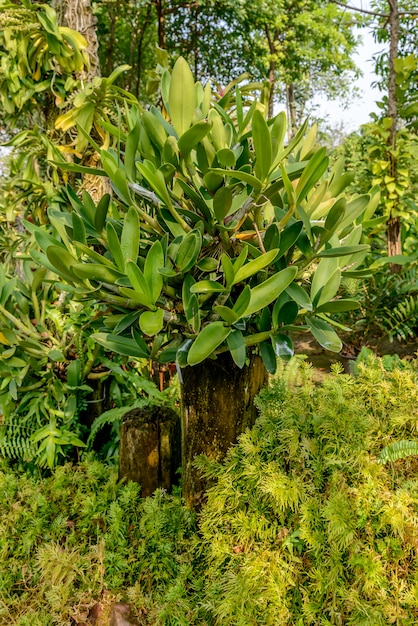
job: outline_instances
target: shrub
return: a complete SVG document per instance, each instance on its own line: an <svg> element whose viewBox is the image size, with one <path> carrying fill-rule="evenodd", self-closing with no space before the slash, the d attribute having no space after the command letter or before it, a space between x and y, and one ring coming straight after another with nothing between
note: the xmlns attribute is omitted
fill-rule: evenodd
<svg viewBox="0 0 418 626"><path fill-rule="evenodd" d="M223 466L207 466L206 473L217 478L201 517L200 529L203 537L204 557L207 565L206 602L218 623L278 625L341 624L360 626L398 623L415 625L418 620L418 570L416 560L418 544L418 458L414 456L383 464L379 459L383 448L399 440L417 440L418 414L418 374L416 366L401 362L390 371L385 370L382 362L367 354L359 364L355 378L339 373L327 378L321 387L314 386L306 369L302 365L300 386L284 384L282 376L260 395L259 404L262 415L253 430L243 435Z"/></svg>

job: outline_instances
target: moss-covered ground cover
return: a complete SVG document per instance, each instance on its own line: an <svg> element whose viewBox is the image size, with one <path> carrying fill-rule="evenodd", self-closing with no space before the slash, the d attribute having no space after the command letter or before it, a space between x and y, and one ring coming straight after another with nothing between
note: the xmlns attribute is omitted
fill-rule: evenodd
<svg viewBox="0 0 418 626"><path fill-rule="evenodd" d="M313 384L309 368L295 358L259 397L260 417L252 430L245 433L221 466L199 459L197 471L204 471L214 479L206 504L196 518L182 504L180 496L158 492L151 498L141 499L138 485L117 483L115 470L90 457L78 465L59 466L51 475L40 477L3 463L0 470L0 625L39 626L89 623L89 610L99 601L103 606L121 600L129 603L139 624L190 625L332 625L375 626L390 624L409 626L418 623L418 432L418 367L415 361L381 360L366 354L353 377L335 371L320 385Z"/></svg>

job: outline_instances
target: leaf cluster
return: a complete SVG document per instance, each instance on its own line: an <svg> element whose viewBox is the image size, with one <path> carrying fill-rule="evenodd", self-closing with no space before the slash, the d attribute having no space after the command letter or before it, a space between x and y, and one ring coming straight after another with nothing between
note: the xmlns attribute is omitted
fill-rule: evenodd
<svg viewBox="0 0 418 626"><path fill-rule="evenodd" d="M336 299L342 276L355 275L368 250L361 242L363 220L372 216L378 199L367 194L345 198L344 189L351 180L340 162L329 172L327 152L316 145L315 130L302 127L289 145L285 145L286 123L284 113L267 122L265 108L252 89L231 88L223 97L213 102L210 84L195 83L189 65L180 57L171 72L164 71L161 78L162 111L153 106L146 112L133 107L126 111L125 125L129 131L104 125L113 138L113 148L106 149L97 145L80 122L78 129L100 156L101 168L92 169L76 163L57 161L53 164L71 172L109 176L116 197L112 200L106 193L97 203L85 192L78 194L67 186L68 210L49 209L48 217L57 234L53 236L38 228L32 230L41 251L31 251L32 258L63 278L74 296L110 305L114 311L94 338L107 349L127 355L167 362L176 360L179 366L193 365L228 349L239 367L244 365L247 349L258 343L268 371L275 371L277 356L289 357L294 349L288 335L299 315L319 342L328 349L338 351L342 345L332 326L332 313L357 307L356 301Z"/></svg>

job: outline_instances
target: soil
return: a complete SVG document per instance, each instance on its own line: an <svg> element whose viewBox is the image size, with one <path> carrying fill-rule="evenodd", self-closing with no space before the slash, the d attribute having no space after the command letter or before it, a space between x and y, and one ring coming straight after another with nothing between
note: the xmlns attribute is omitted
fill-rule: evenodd
<svg viewBox="0 0 418 626"><path fill-rule="evenodd" d="M308 361L312 364L315 369L315 378L322 379L330 370L332 364L339 361L344 367L344 369L348 374L351 370L351 364L361 349L349 343L349 341L343 343L343 348L340 354L328 351L322 348L311 335L302 333L292 337L295 349L295 354L306 355ZM388 337L375 337L363 345L371 350L379 356L383 356L387 354L397 354L402 358L412 359L418 357L418 336L406 342L400 342L397 340L389 341Z"/></svg>

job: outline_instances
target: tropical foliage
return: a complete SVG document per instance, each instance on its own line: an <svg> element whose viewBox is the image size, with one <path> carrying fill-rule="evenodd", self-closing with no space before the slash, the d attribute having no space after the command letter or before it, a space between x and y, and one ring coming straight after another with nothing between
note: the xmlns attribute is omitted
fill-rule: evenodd
<svg viewBox="0 0 418 626"><path fill-rule="evenodd" d="M67 187L69 210L49 210L48 217L58 236L52 236L43 228L31 229L42 252L32 252L32 257L70 284L73 297L81 297L112 306L115 314L104 317L104 328L93 336L105 348L131 356L168 362L176 360L179 366L196 364L220 351L229 350L239 368L244 365L247 348L260 343L265 366L274 373L276 357L292 355L292 342L288 336L300 311L316 339L330 350L338 351L342 345L331 325L331 313L357 307L356 301L335 299L343 275L355 276L369 246L362 244L362 220L371 217L379 199L368 194L346 198L343 190L351 180L340 162L328 173L328 156L316 145L314 128L306 135L306 125L286 147L286 119L284 113L266 122L264 105L238 88L213 102L210 85L195 84L189 66L180 57L171 74L165 70L160 81L164 112L154 107L144 111L130 107L121 128L105 125L113 137L114 147L105 150L90 140L100 156L102 168L90 169L62 160L53 164L74 172L108 175L118 200L117 204L106 194L96 205L85 191L79 198L71 187ZM79 131L88 136L80 122Z"/></svg>

